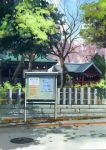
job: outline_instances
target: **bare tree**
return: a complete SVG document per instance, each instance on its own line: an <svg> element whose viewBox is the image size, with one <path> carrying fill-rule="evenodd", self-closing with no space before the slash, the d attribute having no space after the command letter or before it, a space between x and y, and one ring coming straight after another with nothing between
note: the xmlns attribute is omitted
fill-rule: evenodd
<svg viewBox="0 0 106 150"><path fill-rule="evenodd" d="M57 43L55 43L55 42L51 44L51 48L52 50L51 54L57 57L58 57L59 61L60 61L61 69L61 80L60 84L61 83L60 87L63 88L64 82L64 63L66 59L69 55L71 53L76 53L75 50L75 49L80 46L79 45L75 45L75 41L79 38L79 31L80 25L79 14L79 10L77 5L76 13L70 13L69 9L64 4L64 8L61 7L64 13L62 17L60 17L59 21L59 25L58 32L59 32L61 36ZM53 40L52 38L51 40Z"/></svg>

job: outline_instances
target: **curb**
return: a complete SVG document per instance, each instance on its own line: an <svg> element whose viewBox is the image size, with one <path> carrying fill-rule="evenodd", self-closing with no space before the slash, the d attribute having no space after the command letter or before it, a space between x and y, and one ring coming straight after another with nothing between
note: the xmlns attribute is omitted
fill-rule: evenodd
<svg viewBox="0 0 106 150"><path fill-rule="evenodd" d="M91 125L92 124L93 125L106 124L106 122L63 122L65 123L60 122L58 123L41 123L37 124L33 123L27 124L22 124L8 125L2 126L4 125L0 126L0 128L24 128L39 127L48 127L63 126L76 126L87 125Z"/></svg>

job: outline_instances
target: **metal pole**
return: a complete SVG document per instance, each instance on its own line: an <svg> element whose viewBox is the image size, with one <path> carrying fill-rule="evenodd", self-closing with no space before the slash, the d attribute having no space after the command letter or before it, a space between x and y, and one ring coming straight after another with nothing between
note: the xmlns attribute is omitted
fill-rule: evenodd
<svg viewBox="0 0 106 150"><path fill-rule="evenodd" d="M9 89L9 104L12 104L12 89Z"/></svg>
<svg viewBox="0 0 106 150"><path fill-rule="evenodd" d="M19 101L21 98L21 88L19 88L18 91Z"/></svg>
<svg viewBox="0 0 106 150"><path fill-rule="evenodd" d="M24 120L26 123L26 98L25 100L25 108L24 113L25 111L25 116Z"/></svg>
<svg viewBox="0 0 106 150"><path fill-rule="evenodd" d="M0 84L2 84L2 63L0 58Z"/></svg>
<svg viewBox="0 0 106 150"><path fill-rule="evenodd" d="M26 86L26 81L27 79L25 77L25 101L24 114L24 122L26 123L27 116L26 115L26 99L27 95L26 97L27 92L26 88L27 84Z"/></svg>
<svg viewBox="0 0 106 150"><path fill-rule="evenodd" d="M54 113L54 117L56 120L57 116L57 76L55 77L56 83L55 82L56 86L55 85L56 88L55 93L56 91L55 96L55 102Z"/></svg>

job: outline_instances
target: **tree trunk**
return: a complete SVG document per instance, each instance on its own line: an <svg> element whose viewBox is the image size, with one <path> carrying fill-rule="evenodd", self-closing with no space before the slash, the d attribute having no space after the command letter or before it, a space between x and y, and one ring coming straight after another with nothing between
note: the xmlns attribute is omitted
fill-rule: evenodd
<svg viewBox="0 0 106 150"><path fill-rule="evenodd" d="M28 67L28 71L31 72L32 70L32 64L34 60L35 56L35 55L32 54L32 56L30 56Z"/></svg>
<svg viewBox="0 0 106 150"><path fill-rule="evenodd" d="M60 59L61 72L60 77L60 88L63 88L64 84L64 59Z"/></svg>
<svg viewBox="0 0 106 150"><path fill-rule="evenodd" d="M28 72L31 72L32 70L32 62L33 61L29 60L28 68Z"/></svg>
<svg viewBox="0 0 106 150"><path fill-rule="evenodd" d="M22 68L24 61L24 57L22 55L21 60L16 68L12 78L13 83L17 82L15 80L19 73Z"/></svg>

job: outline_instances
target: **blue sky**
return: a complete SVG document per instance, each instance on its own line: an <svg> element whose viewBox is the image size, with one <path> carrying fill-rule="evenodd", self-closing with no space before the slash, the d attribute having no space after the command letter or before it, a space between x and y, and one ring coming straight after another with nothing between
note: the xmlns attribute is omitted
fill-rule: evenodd
<svg viewBox="0 0 106 150"><path fill-rule="evenodd" d="M76 4L78 2L82 3L87 2L91 2L96 0L57 0L58 1L62 2L63 3L64 2L71 6ZM57 1L55 0L53 0L55 1Z"/></svg>
<svg viewBox="0 0 106 150"><path fill-rule="evenodd" d="M89 2L96 1L98 0L46 0L53 3L57 5L62 4L65 2L66 4L72 8L74 8L74 7L78 1L80 2L80 4L84 3L85 2Z"/></svg>
<svg viewBox="0 0 106 150"><path fill-rule="evenodd" d="M76 14L77 5L79 9L80 7L80 5L86 2L89 2L87 3L98 1L96 0L48 0L48 1L53 3L54 4L58 6L59 10L63 12L64 13L63 7L64 9L64 3L66 7L65 11L66 10L68 9L68 12L69 10L71 14L72 14L75 18ZM70 17L66 18L69 19L70 19ZM80 29L81 28L79 28L78 33ZM80 10L80 12L79 15L81 12ZM79 21L79 23L78 26L80 23Z"/></svg>
<svg viewBox="0 0 106 150"><path fill-rule="evenodd" d="M82 4L85 2L88 2L89 3L93 1L98 1L96 0L46 0L50 2L51 2L60 8L61 11L61 7L64 7L64 2L65 4L71 12L76 10L76 7L77 3Z"/></svg>
<svg viewBox="0 0 106 150"><path fill-rule="evenodd" d="M76 7L79 1L79 4L83 4L85 2L90 2L95 1L97 0L54 0L54 2L58 1L56 2L58 2L58 5L60 8L64 6L64 2L66 6L67 6L70 11L75 11ZM53 1L53 0L52 0L52 1Z"/></svg>

